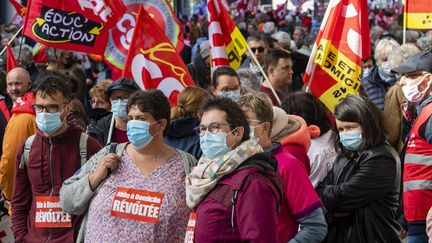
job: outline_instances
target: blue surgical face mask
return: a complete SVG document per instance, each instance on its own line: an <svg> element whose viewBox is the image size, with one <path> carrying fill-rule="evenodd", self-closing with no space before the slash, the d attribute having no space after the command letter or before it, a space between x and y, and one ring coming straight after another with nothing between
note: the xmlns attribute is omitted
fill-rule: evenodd
<svg viewBox="0 0 432 243"><path fill-rule="evenodd" d="M204 135L200 137L200 143L201 149L204 155L210 159L212 159L212 160L217 157L225 154L232 150L231 148L227 146L226 142L226 138L228 134L224 132L219 132L215 134L212 133L208 131L206 131Z"/></svg>
<svg viewBox="0 0 432 243"><path fill-rule="evenodd" d="M378 66L378 73L382 80L387 83L389 84L393 84L396 80L396 76L391 71L391 67L388 62L385 62Z"/></svg>
<svg viewBox="0 0 432 243"><path fill-rule="evenodd" d="M341 132L339 133L340 141L344 147L346 149L352 151L357 151L359 148L362 142L362 138L361 131L354 131L350 132Z"/></svg>
<svg viewBox="0 0 432 243"><path fill-rule="evenodd" d="M362 74L362 78L365 78L369 76L371 72L372 68L364 68Z"/></svg>
<svg viewBox="0 0 432 243"><path fill-rule="evenodd" d="M111 101L111 110L113 114L113 115L123 120L125 120L128 118L127 109L127 105L128 101L127 100L123 100L119 99L115 101Z"/></svg>
<svg viewBox="0 0 432 243"><path fill-rule="evenodd" d="M149 128L152 123L149 123L145 121L136 120L132 120L127 123L127 135L128 139L134 146L138 148L142 148L149 144L152 140L154 136L150 134Z"/></svg>
<svg viewBox="0 0 432 243"><path fill-rule="evenodd" d="M232 90L228 91L222 91L217 95L220 97L231 99L231 100L235 101L239 99L241 95L240 90Z"/></svg>
<svg viewBox="0 0 432 243"><path fill-rule="evenodd" d="M62 122L60 118L61 112L52 113L42 112L37 112L36 115L36 123L38 128L43 132L49 135L53 134L54 133L61 127L62 123Z"/></svg>
<svg viewBox="0 0 432 243"><path fill-rule="evenodd" d="M256 137L254 131L255 128L260 126L264 124L262 122L261 124L254 126L250 126L250 139L260 139L262 137L262 133L260 137Z"/></svg>

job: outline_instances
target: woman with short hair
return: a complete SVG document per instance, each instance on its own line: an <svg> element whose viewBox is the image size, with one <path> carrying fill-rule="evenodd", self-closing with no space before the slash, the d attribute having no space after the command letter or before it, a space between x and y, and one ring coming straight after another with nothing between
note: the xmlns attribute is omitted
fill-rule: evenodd
<svg viewBox="0 0 432 243"><path fill-rule="evenodd" d="M192 156L168 146L163 142L163 138L169 126L170 116L170 108L168 100L160 90L151 90L149 91L137 91L129 99L127 107L128 111L127 134L129 142L117 145L116 149L107 146L94 156L72 177L63 184L60 193L62 207L64 211L78 214L86 213L85 220L82 225L78 241L93 242L180 242L184 241L187 222L190 211L186 204L185 186L184 181L186 176L196 161Z"/></svg>
<svg viewBox="0 0 432 243"><path fill-rule="evenodd" d="M186 198L188 206L196 212L197 216L196 220L195 239L196 243L205 242L277 242L277 224L282 186L280 177L277 173L277 160L269 153L263 153L262 147L254 140L249 139L250 128L245 115L239 105L227 98L215 98L206 101L202 107L202 116L200 124L197 130L200 136L200 142L203 155L196 166L186 180Z"/></svg>

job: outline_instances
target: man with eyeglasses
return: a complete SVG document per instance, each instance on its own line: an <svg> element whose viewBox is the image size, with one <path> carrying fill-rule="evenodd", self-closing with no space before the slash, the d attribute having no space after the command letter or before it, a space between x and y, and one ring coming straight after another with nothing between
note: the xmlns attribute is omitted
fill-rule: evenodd
<svg viewBox="0 0 432 243"><path fill-rule="evenodd" d="M64 213L59 205L59 191L64 181L75 173L87 159L100 150L101 146L97 140L82 133L81 129L70 124L66 121L67 111L66 107L71 99L71 91L69 85L60 77L56 75L49 75L41 79L34 91L36 95L35 103L33 107L36 113L36 123L38 130L36 134L28 138L18 153L15 165L14 187L11 205L12 211L12 228L16 242L45 242L49 241L58 242L74 242L83 217Z"/></svg>
<svg viewBox="0 0 432 243"><path fill-rule="evenodd" d="M134 80L127 78L121 78L109 85L107 91L110 98L112 115L105 116L98 121L94 128L88 131L88 134L98 139L100 143L104 146L112 142L119 143L123 143L128 141L126 132L127 126L127 105L130 95L140 89L137 85ZM114 115L114 124L111 128L112 119ZM111 133L111 139L109 140Z"/></svg>
<svg viewBox="0 0 432 243"><path fill-rule="evenodd" d="M405 217L408 223L408 243L414 242L423 243L429 242L426 233L426 218L428 211L432 205L432 117L432 97L429 96L432 89L432 50L430 49L425 51L415 54L409 58L400 66L392 70L393 71L403 75L399 83L406 100L412 103L419 104L417 110L418 115L411 128L405 154L403 173L403 204Z"/></svg>

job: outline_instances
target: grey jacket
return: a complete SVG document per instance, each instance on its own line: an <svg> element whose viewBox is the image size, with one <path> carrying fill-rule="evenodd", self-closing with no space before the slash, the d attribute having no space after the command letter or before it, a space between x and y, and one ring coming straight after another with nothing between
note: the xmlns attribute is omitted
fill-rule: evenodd
<svg viewBox="0 0 432 243"><path fill-rule="evenodd" d="M96 168L101 158L105 155L109 153L110 146L106 146L91 158L70 178L64 182L60 190L60 201L63 211L69 213L77 215L85 214L81 226L76 242L84 242L85 231L87 219L87 211L95 195L96 196L104 182L101 182L97 188L93 191L91 190L88 177ZM185 168L186 176L190 173L192 167L196 166L197 162L193 156L181 150L177 150L181 157ZM128 143L122 143L117 145L115 153L121 157L125 148Z"/></svg>

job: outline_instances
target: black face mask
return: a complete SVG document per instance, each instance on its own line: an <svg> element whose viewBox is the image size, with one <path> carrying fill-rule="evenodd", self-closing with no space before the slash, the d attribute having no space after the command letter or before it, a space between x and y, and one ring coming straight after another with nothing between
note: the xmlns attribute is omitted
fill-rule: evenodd
<svg viewBox="0 0 432 243"><path fill-rule="evenodd" d="M110 111L109 113L106 109L100 108L93 108L91 111L91 118L94 119L98 119L110 113Z"/></svg>

